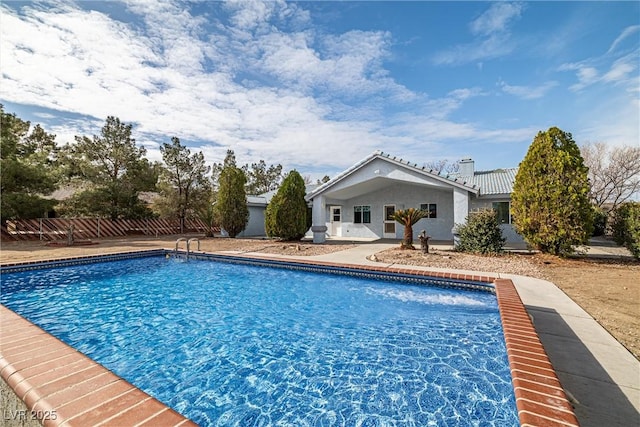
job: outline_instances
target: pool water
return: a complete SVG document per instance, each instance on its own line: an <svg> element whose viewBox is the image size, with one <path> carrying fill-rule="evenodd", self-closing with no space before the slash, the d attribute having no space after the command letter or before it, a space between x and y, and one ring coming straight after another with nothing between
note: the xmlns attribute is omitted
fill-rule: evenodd
<svg viewBox="0 0 640 427"><path fill-rule="evenodd" d="M0 302L202 426L231 425L467 426L506 426L519 425L496 298L493 294L317 273L207 261L187 261L154 257L3 274Z"/></svg>

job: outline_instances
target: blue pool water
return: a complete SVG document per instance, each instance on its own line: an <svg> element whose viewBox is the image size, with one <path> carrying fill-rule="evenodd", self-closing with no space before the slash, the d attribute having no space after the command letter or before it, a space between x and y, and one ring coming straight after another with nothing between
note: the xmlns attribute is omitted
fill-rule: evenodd
<svg viewBox="0 0 640 427"><path fill-rule="evenodd" d="M519 425L497 303L493 294L298 271L206 261L188 261L155 257L2 274L1 302L202 426L230 425L395 426L508 426Z"/></svg>

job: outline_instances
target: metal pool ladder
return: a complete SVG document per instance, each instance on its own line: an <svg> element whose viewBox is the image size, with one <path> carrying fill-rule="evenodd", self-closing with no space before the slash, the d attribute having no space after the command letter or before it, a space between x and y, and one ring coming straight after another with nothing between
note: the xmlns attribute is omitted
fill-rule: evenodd
<svg viewBox="0 0 640 427"><path fill-rule="evenodd" d="M188 243L186 238L178 238L176 241L175 245L175 249L174 251L177 255L178 247L180 242L183 241L187 242L187 252L188 250Z"/></svg>
<svg viewBox="0 0 640 427"><path fill-rule="evenodd" d="M200 240L197 238L192 238L187 240L186 238L182 237L176 240L174 252L177 254L179 244L182 240L186 242L186 257L188 261L190 250L190 246L191 242L196 241L197 243L197 250L200 251Z"/></svg>
<svg viewBox="0 0 640 427"><path fill-rule="evenodd" d="M197 250L200 251L200 240L197 238L192 238L187 241L187 259L190 251L190 245L192 241L196 241L197 243Z"/></svg>

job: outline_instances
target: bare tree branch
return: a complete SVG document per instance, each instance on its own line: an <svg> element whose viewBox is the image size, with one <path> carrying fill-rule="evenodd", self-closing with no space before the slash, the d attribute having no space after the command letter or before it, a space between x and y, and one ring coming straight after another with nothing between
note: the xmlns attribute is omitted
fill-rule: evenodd
<svg viewBox="0 0 640 427"><path fill-rule="evenodd" d="M591 185L590 198L596 206L601 207L608 205L613 209L640 193L640 147L624 146L609 147L602 142L585 144L580 148L585 164L589 169L588 175Z"/></svg>
<svg viewBox="0 0 640 427"><path fill-rule="evenodd" d="M440 160L436 160L424 163L424 168L431 169L434 173L439 174L443 172L448 173L453 173L458 172L459 168L458 162L454 161L452 162L447 159L442 159Z"/></svg>

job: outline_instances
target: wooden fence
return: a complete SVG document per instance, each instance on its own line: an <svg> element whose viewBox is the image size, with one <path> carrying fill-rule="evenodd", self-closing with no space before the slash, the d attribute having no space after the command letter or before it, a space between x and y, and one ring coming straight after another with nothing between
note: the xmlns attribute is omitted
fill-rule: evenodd
<svg viewBox="0 0 640 427"><path fill-rule="evenodd" d="M57 218L53 219L41 218L42 219L19 220L9 220L6 225L2 225L1 234L2 240L46 240L50 241L68 239L69 229L73 228L73 240L110 237L124 237L134 235L154 236L187 233L206 233L209 227L206 223L198 219L185 220L184 226L181 231L180 220L154 219L131 220L123 219L114 220L99 218L77 218L67 219ZM215 227L213 231L219 231L219 227Z"/></svg>

